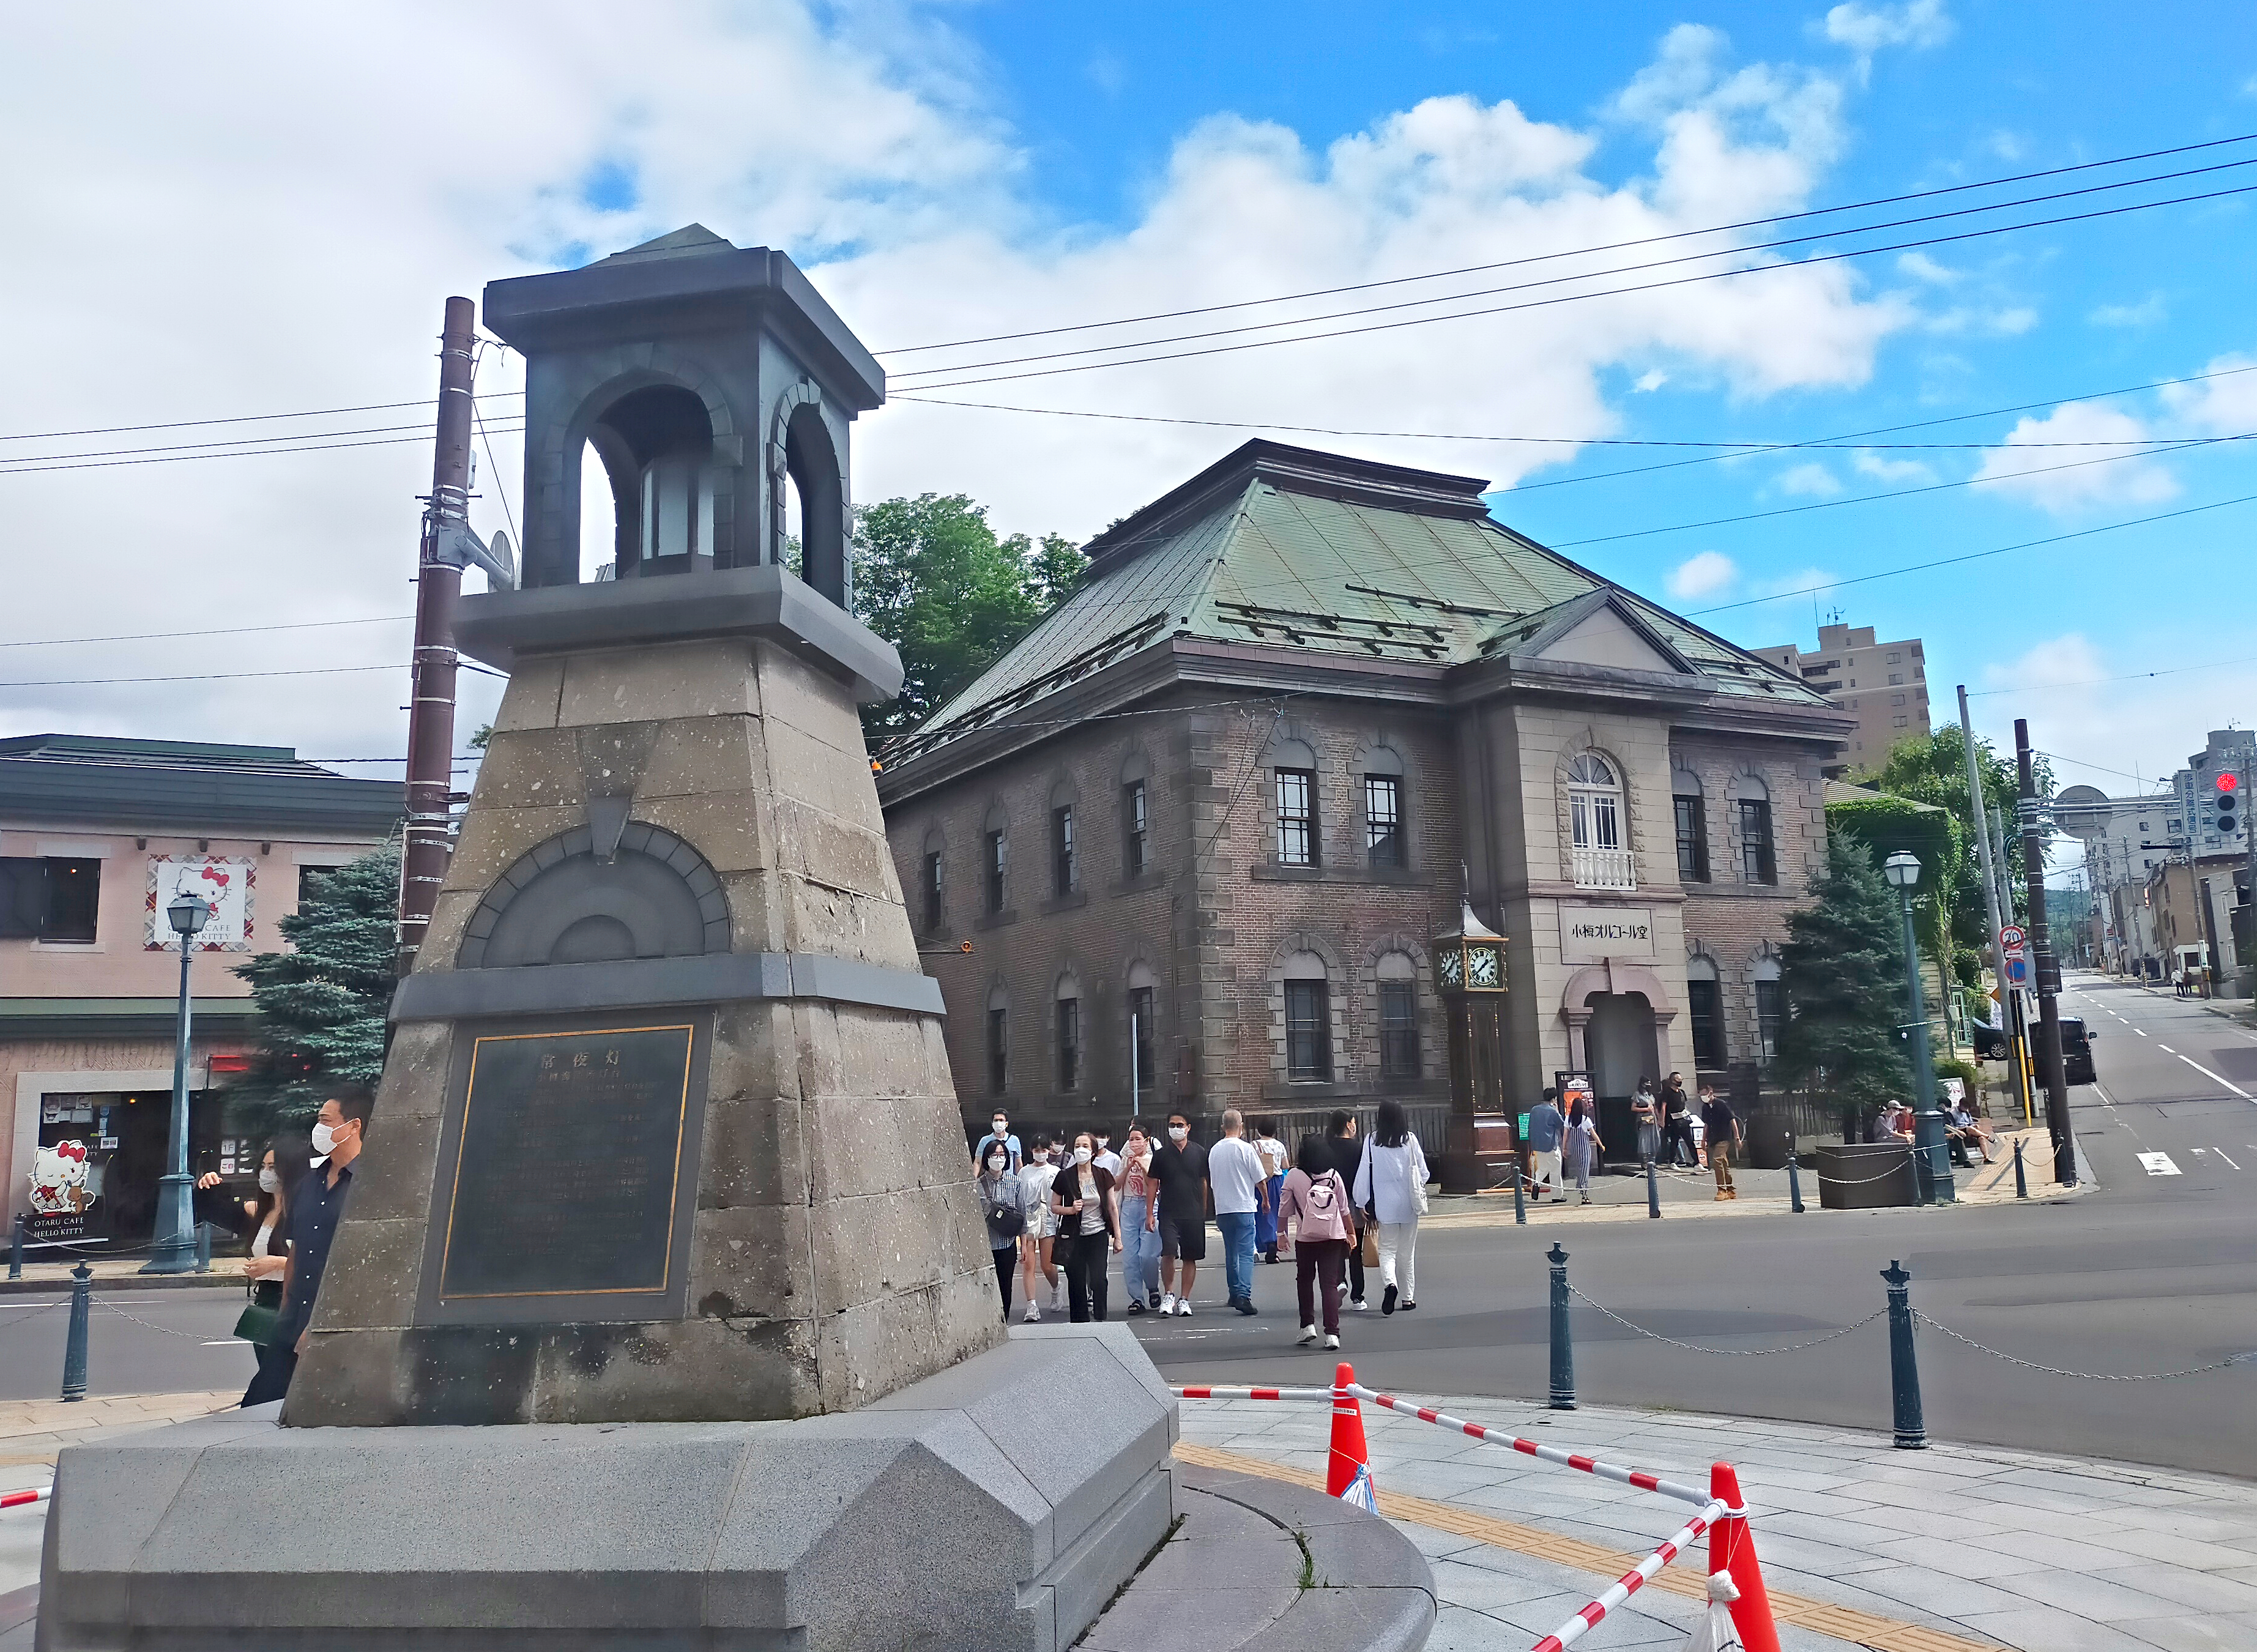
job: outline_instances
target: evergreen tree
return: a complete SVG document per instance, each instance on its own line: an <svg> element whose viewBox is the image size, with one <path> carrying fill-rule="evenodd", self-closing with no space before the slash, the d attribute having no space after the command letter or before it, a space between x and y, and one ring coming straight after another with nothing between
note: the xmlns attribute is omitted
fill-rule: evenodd
<svg viewBox="0 0 2257 1652"><path fill-rule="evenodd" d="M230 1094L231 1127L255 1137L282 1125L309 1124L328 1094L325 1085L343 1081L373 1087L381 1073L385 1052L386 1012L394 987L400 860L397 844L387 844L309 883L300 910L278 925L294 950L258 954L234 971L251 984L259 1015L260 1046L247 1079Z"/></svg>
<svg viewBox="0 0 2257 1652"><path fill-rule="evenodd" d="M1836 837L1829 845L1826 869L1813 885L1813 904L1790 914L1781 974L1790 1012L1778 1039L1777 1074L1786 1083L1810 1089L1846 1111L1862 1115L1913 1095L1914 1079L1899 1025L1905 1018L1905 959L1899 899L1873 867L1869 852L1857 842Z"/></svg>

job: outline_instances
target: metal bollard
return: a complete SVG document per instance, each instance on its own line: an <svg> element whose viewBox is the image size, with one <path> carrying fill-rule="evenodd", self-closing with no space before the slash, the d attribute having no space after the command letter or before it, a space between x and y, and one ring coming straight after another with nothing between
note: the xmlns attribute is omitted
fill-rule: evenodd
<svg viewBox="0 0 2257 1652"><path fill-rule="evenodd" d="M1914 1334L1914 1316L1909 1302L1910 1274L1893 1258L1889 1269L1881 1271L1888 1291L1894 1442L1897 1450L1926 1450L1927 1445Z"/></svg>
<svg viewBox="0 0 2257 1652"><path fill-rule="evenodd" d="M1805 1214L1805 1207L1800 1185L1798 1159L1794 1148L1790 1145L1786 1164L1790 1194L1791 1213Z"/></svg>
<svg viewBox="0 0 2257 1652"><path fill-rule="evenodd" d="M1648 1210L1649 1217L1658 1219L1662 1216L1658 1195L1658 1177L1654 1161L1650 1157L1645 1163Z"/></svg>
<svg viewBox="0 0 2257 1652"><path fill-rule="evenodd" d="M1577 1409L1574 1391L1569 1294L1566 1266L1567 1254L1556 1240L1546 1256L1550 1264L1550 1383L1549 1408L1567 1410Z"/></svg>
<svg viewBox="0 0 2257 1652"><path fill-rule="evenodd" d="M65 1401L84 1400L88 1383L88 1339L91 1300L90 1294L91 1268L82 1258L72 1270L74 1283L60 1399Z"/></svg>
<svg viewBox="0 0 2257 1652"><path fill-rule="evenodd" d="M195 1229L195 1273L207 1275L211 1270L212 1249L212 1225L208 1222L197 1222Z"/></svg>
<svg viewBox="0 0 2257 1652"><path fill-rule="evenodd" d="M13 1222L8 1276L9 1280L20 1280L23 1276L24 1251L26 1218L18 1213Z"/></svg>
<svg viewBox="0 0 2257 1652"><path fill-rule="evenodd" d="M1516 1225L1526 1225L1527 1216L1523 1186L1522 1161L1517 1151L1513 1170L1513 1189L1515 1220Z"/></svg>
<svg viewBox="0 0 2257 1652"><path fill-rule="evenodd" d="M2013 1143L2013 1162L2016 1199L2027 1199L2028 1194L2024 1163L2022 1139L2018 1137Z"/></svg>

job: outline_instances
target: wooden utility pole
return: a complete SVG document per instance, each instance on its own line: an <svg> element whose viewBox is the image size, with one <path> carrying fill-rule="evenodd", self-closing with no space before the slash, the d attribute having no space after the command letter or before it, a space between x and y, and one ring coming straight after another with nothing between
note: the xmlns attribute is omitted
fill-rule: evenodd
<svg viewBox="0 0 2257 1652"><path fill-rule="evenodd" d="M450 802L457 667L451 626L463 578L461 565L439 555L443 538L450 526L466 522L471 460L474 305L467 297L446 301L432 493L426 503L420 553L407 780L407 822L400 903L398 972L404 976L414 968L451 854Z"/></svg>
<svg viewBox="0 0 2257 1652"><path fill-rule="evenodd" d="M2028 896L2027 923L2040 1014L2035 1063L2047 1093L2047 1116L2055 1153L2056 1183L2064 1187L2077 1184L2074 1138L2063 1064L2058 1002L2062 974L2053 950L2046 910L2044 831L2034 780L2034 760L2026 720L2015 720L2020 816Z"/></svg>

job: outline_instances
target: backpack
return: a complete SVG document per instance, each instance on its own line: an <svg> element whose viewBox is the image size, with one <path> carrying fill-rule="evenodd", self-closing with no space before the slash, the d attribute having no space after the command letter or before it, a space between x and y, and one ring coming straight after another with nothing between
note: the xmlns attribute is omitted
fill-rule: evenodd
<svg viewBox="0 0 2257 1652"><path fill-rule="evenodd" d="M1348 1202L1336 1171L1327 1171L1322 1177L1312 1179L1303 1200L1303 1212L1300 1223L1300 1236L1303 1240L1346 1239L1351 1237L1348 1214Z"/></svg>

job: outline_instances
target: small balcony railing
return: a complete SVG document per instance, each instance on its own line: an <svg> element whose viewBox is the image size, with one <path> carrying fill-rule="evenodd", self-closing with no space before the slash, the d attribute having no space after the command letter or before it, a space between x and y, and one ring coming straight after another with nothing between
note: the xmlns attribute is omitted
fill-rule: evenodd
<svg viewBox="0 0 2257 1652"><path fill-rule="evenodd" d="M1614 890L1635 890L1637 885L1633 856L1627 849L1578 847L1572 850L1572 878L1577 887Z"/></svg>

